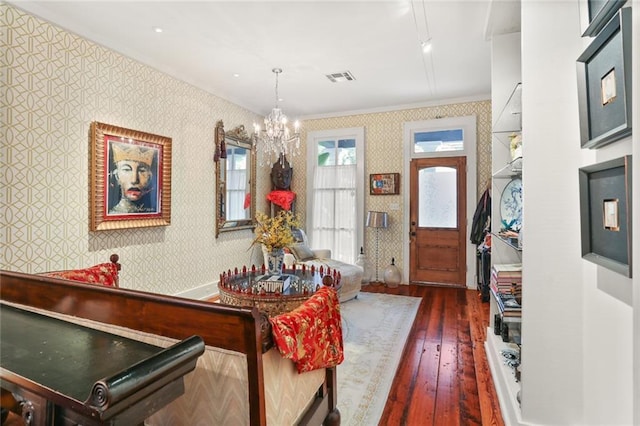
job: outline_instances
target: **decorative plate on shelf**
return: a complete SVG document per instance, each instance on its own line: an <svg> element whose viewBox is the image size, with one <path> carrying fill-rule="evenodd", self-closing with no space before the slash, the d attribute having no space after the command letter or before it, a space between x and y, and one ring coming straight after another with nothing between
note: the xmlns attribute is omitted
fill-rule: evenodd
<svg viewBox="0 0 640 426"><path fill-rule="evenodd" d="M510 229L514 231L519 231L522 226L522 180L519 178L514 178L507 184L502 192L500 202L500 212L502 224L502 227Z"/></svg>

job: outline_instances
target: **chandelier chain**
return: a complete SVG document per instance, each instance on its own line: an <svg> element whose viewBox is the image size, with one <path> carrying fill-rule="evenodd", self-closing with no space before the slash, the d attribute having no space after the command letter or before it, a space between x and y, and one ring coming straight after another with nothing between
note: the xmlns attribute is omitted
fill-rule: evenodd
<svg viewBox="0 0 640 426"><path fill-rule="evenodd" d="M282 71L278 69L274 69L274 71L272 71L276 74L275 93L275 108L278 108L279 96L278 88L279 84L279 73Z"/></svg>

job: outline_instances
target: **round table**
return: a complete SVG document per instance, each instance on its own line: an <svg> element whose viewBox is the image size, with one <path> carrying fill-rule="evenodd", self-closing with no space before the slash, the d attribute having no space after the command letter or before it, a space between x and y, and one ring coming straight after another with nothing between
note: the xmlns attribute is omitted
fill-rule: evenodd
<svg viewBox="0 0 640 426"><path fill-rule="evenodd" d="M332 275L330 271L325 274L316 270L304 269L285 270L280 274L276 275L261 271L247 271L232 273L222 273L219 284L220 303L236 306L255 307L269 316L273 316L291 311L302 304L306 300L318 289L324 285L329 285L339 291L340 285L339 275ZM283 290L272 289L279 286L272 284L279 279L283 282L288 280L288 286Z"/></svg>

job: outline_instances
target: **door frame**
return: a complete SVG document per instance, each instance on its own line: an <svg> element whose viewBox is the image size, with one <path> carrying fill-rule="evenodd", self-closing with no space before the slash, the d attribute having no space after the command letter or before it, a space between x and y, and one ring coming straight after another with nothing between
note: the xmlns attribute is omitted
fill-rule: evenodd
<svg viewBox="0 0 640 426"><path fill-rule="evenodd" d="M410 194L410 160L417 158L460 156L467 157L467 177L466 181L467 193L466 229L468 234L476 207L477 201L477 156L476 152L477 142L477 124L476 115L471 116L439 118L435 119L409 122L403 123L403 169L406 183L402 189L403 203L403 271L406 271L406 282L409 282L409 248L410 216L409 208ZM454 129L463 129L464 150L432 153L413 153L412 146L414 132ZM467 242L466 251L466 276L465 281L467 289L473 289L477 288L476 273L476 256L475 245L470 242L469 238L465 238Z"/></svg>

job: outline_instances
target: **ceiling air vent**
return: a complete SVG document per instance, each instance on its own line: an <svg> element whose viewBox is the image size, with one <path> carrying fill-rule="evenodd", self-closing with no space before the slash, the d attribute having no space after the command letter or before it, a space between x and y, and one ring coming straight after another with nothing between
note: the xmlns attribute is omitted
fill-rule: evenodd
<svg viewBox="0 0 640 426"><path fill-rule="evenodd" d="M328 74L326 76L331 82L336 83L344 82L349 81L355 81L355 77L348 71L343 72Z"/></svg>

